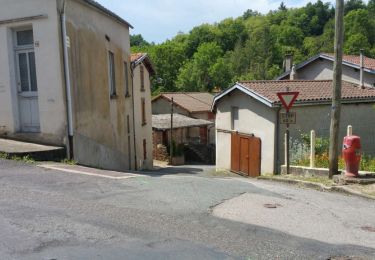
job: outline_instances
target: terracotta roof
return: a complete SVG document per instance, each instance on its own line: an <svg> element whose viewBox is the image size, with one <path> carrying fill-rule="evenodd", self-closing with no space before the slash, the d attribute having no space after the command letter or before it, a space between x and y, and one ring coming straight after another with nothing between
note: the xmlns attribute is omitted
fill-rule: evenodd
<svg viewBox="0 0 375 260"><path fill-rule="evenodd" d="M343 55L343 61L346 62L354 64L360 66L360 56L358 55ZM375 70L375 59L364 56L364 68L370 69L371 70ZM334 58L334 54L330 53L324 53L321 55L325 55L331 57L332 59Z"/></svg>
<svg viewBox="0 0 375 260"><path fill-rule="evenodd" d="M173 127L174 129L178 128L195 127L211 125L214 123L212 122L201 119L196 119L192 118L179 114L173 114ZM165 130L170 129L171 125L171 115L169 114L160 114L156 115L152 115L152 126L154 129L161 130Z"/></svg>
<svg viewBox="0 0 375 260"><path fill-rule="evenodd" d="M194 112L205 112L210 111L214 96L211 94L207 92L170 92L168 93L162 93L158 96L153 99L153 101L157 99L162 97L168 99L169 101L173 98L175 104L186 110L191 113Z"/></svg>
<svg viewBox="0 0 375 260"><path fill-rule="evenodd" d="M145 53L133 53L135 54L131 54L131 62L135 62L137 61L144 56L148 54Z"/></svg>
<svg viewBox="0 0 375 260"><path fill-rule="evenodd" d="M146 67L151 75L157 74L156 73L156 72L149 57L147 53L133 53L135 54L131 54L131 62L133 65L133 67L135 67L141 63L143 62Z"/></svg>
<svg viewBox="0 0 375 260"><path fill-rule="evenodd" d="M310 101L330 101L332 97L332 80L309 80L311 81L288 80L278 81L275 80L271 81L256 81L238 82L239 85L264 98L271 103L280 103L276 93L286 91L287 86L290 91L296 91L300 92L296 102L307 103ZM367 88L361 89L358 85L344 81L342 83L342 100L350 100L371 99L375 102L375 88Z"/></svg>

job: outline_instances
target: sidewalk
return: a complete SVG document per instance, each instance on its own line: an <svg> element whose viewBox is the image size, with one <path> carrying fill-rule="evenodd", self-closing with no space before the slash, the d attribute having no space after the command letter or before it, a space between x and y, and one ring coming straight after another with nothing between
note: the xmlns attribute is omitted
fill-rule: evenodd
<svg viewBox="0 0 375 260"><path fill-rule="evenodd" d="M354 196L358 196L363 198L375 200L375 184L363 185L354 184L348 185L339 185L335 184L332 180L326 179L322 179L315 177L309 178L298 176L288 175L290 176L276 175L270 175L266 176L261 176L257 178L261 180L266 180L280 182L289 184L293 185L297 185L302 187L315 189L320 191L339 192Z"/></svg>

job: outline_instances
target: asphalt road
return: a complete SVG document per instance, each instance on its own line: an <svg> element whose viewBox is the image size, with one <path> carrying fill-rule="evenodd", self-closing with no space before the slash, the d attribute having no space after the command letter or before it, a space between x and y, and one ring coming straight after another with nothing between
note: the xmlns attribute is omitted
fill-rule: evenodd
<svg viewBox="0 0 375 260"><path fill-rule="evenodd" d="M364 225L371 225L375 217L374 201L331 193L325 193L288 186L240 178L211 177L207 168L194 167L162 170L156 174L118 180L62 172L10 161L0 160L0 259L177 259L327 259L342 256L352 256L358 259L375 259L375 245L372 243L375 233L363 230L354 232L347 218L355 216L354 212L365 217L360 218ZM329 214L342 224L329 226L330 239L325 239L315 234L309 237L310 232L299 232L300 226L295 229L288 219L291 215L278 213L277 209L254 209L258 214L246 214L253 209L248 206L255 201L284 203L284 200L296 201L298 208L297 220L306 219L305 227L316 225L320 218L320 213L329 210ZM273 218L261 219L259 214L270 214ZM347 226L355 238L351 244ZM321 214L322 221L331 220L327 215ZM287 229L283 224L275 225L275 221L286 224ZM372 220L366 220L373 215Z"/></svg>

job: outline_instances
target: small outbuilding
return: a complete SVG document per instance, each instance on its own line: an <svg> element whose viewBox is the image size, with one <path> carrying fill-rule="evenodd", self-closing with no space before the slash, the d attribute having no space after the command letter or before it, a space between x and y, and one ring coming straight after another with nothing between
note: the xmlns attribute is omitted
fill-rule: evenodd
<svg viewBox="0 0 375 260"><path fill-rule="evenodd" d="M291 91L296 91L300 93L292 110L297 114L296 124L290 126L290 135L292 140L301 140L301 134L315 130L318 137L329 137L332 91L332 80L280 80L275 81L246 81L237 83L215 97L213 102L212 111L216 113L216 160L218 169L230 170L242 174L255 177L261 174L280 172L280 167L284 162L284 141L285 125L281 125L279 121L279 113L283 110L277 95L278 92ZM375 88L362 88L355 84L342 81L342 107L340 131L340 140L345 136L347 125L353 125L354 134L361 136L363 152L369 155L375 155Z"/></svg>

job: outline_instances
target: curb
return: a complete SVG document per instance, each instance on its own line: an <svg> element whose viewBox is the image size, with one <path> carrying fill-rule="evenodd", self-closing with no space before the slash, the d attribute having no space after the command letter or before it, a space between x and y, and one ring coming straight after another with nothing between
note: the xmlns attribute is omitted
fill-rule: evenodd
<svg viewBox="0 0 375 260"><path fill-rule="evenodd" d="M359 197L372 200L375 200L375 197L370 195L364 194L360 192L356 191L344 186L331 186L331 187L323 185L323 184L305 181L299 180L286 179L269 177L263 177L261 176L256 179L262 180L279 182L294 185L298 185L306 188L310 188L321 191L336 192L343 193L345 194Z"/></svg>

